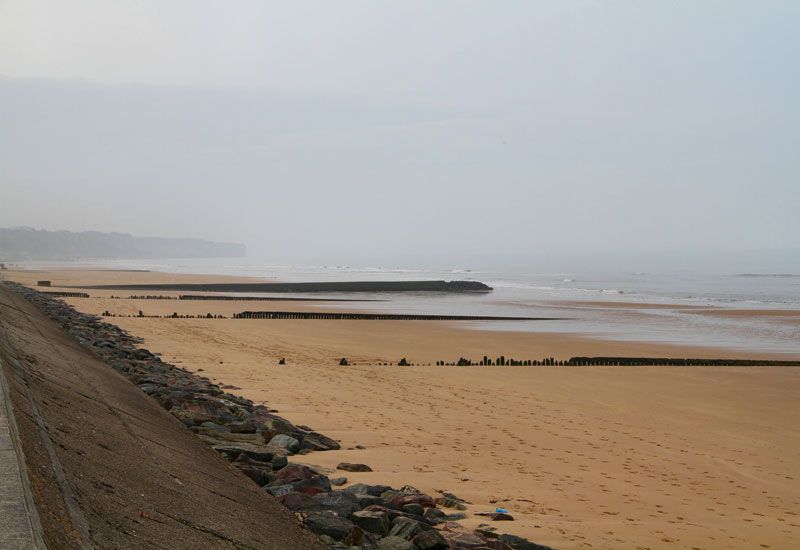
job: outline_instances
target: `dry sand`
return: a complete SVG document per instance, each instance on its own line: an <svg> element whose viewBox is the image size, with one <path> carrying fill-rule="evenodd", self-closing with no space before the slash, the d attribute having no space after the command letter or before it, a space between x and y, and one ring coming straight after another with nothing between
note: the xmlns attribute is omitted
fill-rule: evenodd
<svg viewBox="0 0 800 550"><path fill-rule="evenodd" d="M331 467L341 460L372 465L374 473L346 474L350 481L414 485L425 491L449 490L471 501L470 512L507 507L517 520L496 525L500 529L560 548L791 548L800 546L800 368L566 367L419 367L335 366L340 356L362 364L395 360L404 355L415 362L501 354L525 357L622 354L660 356L753 357L738 351L595 340L573 335L464 330L461 323L387 321L191 320L118 318L109 319L144 339L146 346L168 360L236 387L235 392L268 403L294 422L305 424L341 440L344 450L310 455L307 461ZM247 309L327 309L326 304L209 302L133 301L94 298L67 300L83 311L170 313L230 313ZM103 284L110 276L119 281L142 277L152 282L183 280L184 275L70 273L6 273L7 278L28 282L50 277L57 284ZM279 357L287 357L287 366L276 365ZM481 518L471 516L465 523L478 524Z"/></svg>

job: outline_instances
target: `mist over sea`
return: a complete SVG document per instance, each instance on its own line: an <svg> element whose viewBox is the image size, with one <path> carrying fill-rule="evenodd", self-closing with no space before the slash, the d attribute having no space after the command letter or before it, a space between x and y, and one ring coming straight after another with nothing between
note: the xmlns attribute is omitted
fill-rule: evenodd
<svg viewBox="0 0 800 550"><path fill-rule="evenodd" d="M334 265L296 265L261 262L250 258L226 259L127 260L68 263L32 263L29 267L78 266L151 270L162 272L244 276L291 282L316 281L419 280L478 280L494 287L494 292L472 294L390 293L365 296L346 294L337 297L367 297L383 301L342 303L325 307L406 313L559 317L563 320L481 323L469 321L468 326L494 330L573 333L603 339L683 344L777 353L800 354L800 324L796 315L784 315L786 311L800 311L800 273L715 272L704 270L594 272L541 272L521 268L502 271L456 267L401 267Z"/></svg>

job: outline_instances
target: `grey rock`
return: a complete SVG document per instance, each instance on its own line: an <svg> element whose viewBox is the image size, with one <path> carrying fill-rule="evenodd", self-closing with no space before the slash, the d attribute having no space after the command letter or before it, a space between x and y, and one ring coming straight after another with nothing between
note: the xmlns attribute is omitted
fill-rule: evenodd
<svg viewBox="0 0 800 550"><path fill-rule="evenodd" d="M280 456L275 456L271 462L271 466L273 470L280 470L288 465L288 458L284 455Z"/></svg>
<svg viewBox="0 0 800 550"><path fill-rule="evenodd" d="M424 529L421 523L415 520L402 516L394 517L389 535L399 537L406 540L410 540Z"/></svg>
<svg viewBox="0 0 800 550"><path fill-rule="evenodd" d="M335 541L341 541L351 536L356 526L350 521L330 513L313 513L308 515L303 519L303 523L313 532L320 535L325 535L331 538Z"/></svg>
<svg viewBox="0 0 800 550"><path fill-rule="evenodd" d="M192 427L191 430L199 435L205 435L214 438L223 442L240 442L249 443L255 445L262 445L262 438L256 434L251 434L233 433L229 431L221 431L200 426L201 427Z"/></svg>
<svg viewBox="0 0 800 550"><path fill-rule="evenodd" d="M224 432L231 432L232 430L226 426L214 423L215 422L203 422L200 427L212 430Z"/></svg>
<svg viewBox="0 0 800 550"><path fill-rule="evenodd" d="M275 454L264 446L244 442L238 443L231 442L213 446L213 449L221 454L231 461L236 460L242 453L255 460L265 462L270 462Z"/></svg>
<svg viewBox="0 0 800 550"><path fill-rule="evenodd" d="M373 496L379 496L385 492L391 489L389 486L379 485L370 485L362 483L356 483L346 488L345 491L355 493L365 494Z"/></svg>
<svg viewBox="0 0 800 550"><path fill-rule="evenodd" d="M340 448L339 443L328 437L315 432L310 432L303 437L301 444L301 449L306 449L316 451L336 450Z"/></svg>
<svg viewBox="0 0 800 550"><path fill-rule="evenodd" d="M431 530L424 531L415 536L412 541L416 545L419 550L444 550L450 547L440 532L434 529L429 529Z"/></svg>
<svg viewBox="0 0 800 550"><path fill-rule="evenodd" d="M383 502L381 498L377 496L374 496L362 493L351 493L356 496L359 506L362 509L372 505L381 505Z"/></svg>
<svg viewBox="0 0 800 550"><path fill-rule="evenodd" d="M279 497L295 491L307 494L311 494L315 495L331 491L331 486L327 477L323 476L315 476L315 477L282 484L279 480L274 482L266 487L266 490L275 497Z"/></svg>
<svg viewBox="0 0 800 550"><path fill-rule="evenodd" d="M424 514L425 508L419 504L415 503L411 503L403 506L402 509L406 513L419 516L423 516Z"/></svg>
<svg viewBox="0 0 800 550"><path fill-rule="evenodd" d="M265 416L261 430L263 432L265 441L269 440L276 435L281 434L293 434L297 432L297 428L292 423L285 419L275 415L269 414Z"/></svg>
<svg viewBox="0 0 800 550"><path fill-rule="evenodd" d="M437 508L429 508L424 511L423 517L432 523L437 524L446 521L446 514L441 510Z"/></svg>
<svg viewBox="0 0 800 550"><path fill-rule="evenodd" d="M268 444L269 447L275 447L282 448L292 453L297 452L300 448L300 442L295 438L291 436L283 434L278 434L271 438Z"/></svg>
<svg viewBox="0 0 800 550"><path fill-rule="evenodd" d="M347 484L347 478L345 477L336 477L338 478L333 478L330 480L332 485L336 486L340 486L345 484L346 482Z"/></svg>
<svg viewBox="0 0 800 550"><path fill-rule="evenodd" d="M389 536L381 539L377 542L378 550L416 550L416 546L411 542L399 537L393 536Z"/></svg>
<svg viewBox="0 0 800 550"><path fill-rule="evenodd" d="M352 514L351 521L366 532L372 533L382 537L387 535L391 525L387 514L379 511L357 511Z"/></svg>
<svg viewBox="0 0 800 550"><path fill-rule="evenodd" d="M450 508L462 511L466 510L467 508L463 500L449 497L440 497L435 500L436 504L443 507Z"/></svg>
<svg viewBox="0 0 800 550"><path fill-rule="evenodd" d="M322 493L312 496L312 498L300 508L301 511L316 512L328 511L333 513L340 517L349 518L352 514L360 509L357 499L353 494L340 491L333 491Z"/></svg>

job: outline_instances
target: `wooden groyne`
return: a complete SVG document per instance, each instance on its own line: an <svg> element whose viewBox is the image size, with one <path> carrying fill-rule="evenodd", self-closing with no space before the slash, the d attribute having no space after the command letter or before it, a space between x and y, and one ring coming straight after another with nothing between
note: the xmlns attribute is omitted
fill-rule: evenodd
<svg viewBox="0 0 800 550"><path fill-rule="evenodd" d="M567 360L557 360L552 357L540 359L518 359L502 356L495 358L484 356L480 360L476 361L462 357L453 362L443 361L436 361L436 366L737 366L741 367L758 366L800 366L800 361L786 360L730 359L686 358L621 357L573 357ZM397 364L402 366L405 359Z"/></svg>
<svg viewBox="0 0 800 550"><path fill-rule="evenodd" d="M420 320L427 321L523 321L546 320L558 320L558 318L530 317L484 316L444 315L402 314L374 313L322 312L299 312L277 311L247 311L234 314L233 319L308 319L331 320L411 320L416 321Z"/></svg>
<svg viewBox="0 0 800 550"><path fill-rule="evenodd" d="M328 282L278 283L188 283L154 284L103 285L80 287L99 290L158 291L215 292L263 292L267 293L294 292L306 293L313 292L473 292L487 292L493 289L487 285L477 281L451 281L438 280L434 281L350 281Z"/></svg>
<svg viewBox="0 0 800 550"><path fill-rule="evenodd" d="M630 365L641 366L651 365L656 366L800 366L800 361L778 360L723 359L693 358L659 358L637 357L572 357L566 364L570 366L582 366L586 365L597 366L626 366Z"/></svg>

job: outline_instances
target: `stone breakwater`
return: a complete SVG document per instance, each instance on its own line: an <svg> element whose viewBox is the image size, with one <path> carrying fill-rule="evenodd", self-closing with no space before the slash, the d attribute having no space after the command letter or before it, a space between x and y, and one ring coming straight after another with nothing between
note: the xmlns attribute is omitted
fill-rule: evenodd
<svg viewBox="0 0 800 550"><path fill-rule="evenodd" d="M351 292L487 292L494 290L486 284L476 281L354 281L287 283L193 283L105 285L75 287L82 288L108 290L178 291L211 292Z"/></svg>
<svg viewBox="0 0 800 550"><path fill-rule="evenodd" d="M173 300L196 301L226 301L249 302L284 302L288 301L297 302L379 302L385 300L375 299L333 298L286 297L258 296L201 295L181 295L177 296L155 295L133 295L125 297L111 295L109 299L140 300ZM89 294L85 293L62 293L50 292L46 294L54 295L60 294L66 297L79 297L90 298Z"/></svg>
<svg viewBox="0 0 800 550"><path fill-rule="evenodd" d="M10 289L23 296L60 325L83 346L95 354L153 398L242 473L274 497L297 514L307 528L316 533L333 549L420 550L468 549L479 550L547 550L545 547L515 536L498 534L495 528L485 525L470 531L455 521L463 518L468 503L451 494L427 495L409 485L397 489L381 485L354 484L343 490L333 488L347 483L345 477L331 478L318 468L289 462L291 456L339 448L339 443L305 426L293 424L265 406L227 392L206 378L162 361L158 356L139 346L140 340L94 316L81 313L65 303L18 284L6 283ZM366 465L341 463L338 468L344 471L369 471ZM511 516L501 512L488 514L487 520L508 521Z"/></svg>

